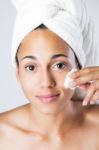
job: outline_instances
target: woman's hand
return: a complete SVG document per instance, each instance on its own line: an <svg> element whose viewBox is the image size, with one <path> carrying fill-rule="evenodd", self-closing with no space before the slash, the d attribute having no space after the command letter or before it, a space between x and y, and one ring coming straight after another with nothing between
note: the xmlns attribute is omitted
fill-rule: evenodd
<svg viewBox="0 0 99 150"><path fill-rule="evenodd" d="M86 91L86 95L83 101L83 105L87 105L88 103L93 104L98 100L99 100L99 67L88 67L83 69L82 69L73 73L71 76L74 80L73 81L72 83L71 81L71 87L76 87L77 85L80 89L81 88Z"/></svg>

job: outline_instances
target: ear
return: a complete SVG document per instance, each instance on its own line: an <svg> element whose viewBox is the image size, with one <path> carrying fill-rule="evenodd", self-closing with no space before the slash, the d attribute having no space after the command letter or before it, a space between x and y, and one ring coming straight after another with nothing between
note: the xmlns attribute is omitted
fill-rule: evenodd
<svg viewBox="0 0 99 150"><path fill-rule="evenodd" d="M17 10L21 10L21 8L27 0L11 0L13 4Z"/></svg>
<svg viewBox="0 0 99 150"><path fill-rule="evenodd" d="M19 78L19 70L17 66L16 69L16 78L18 82L20 81Z"/></svg>

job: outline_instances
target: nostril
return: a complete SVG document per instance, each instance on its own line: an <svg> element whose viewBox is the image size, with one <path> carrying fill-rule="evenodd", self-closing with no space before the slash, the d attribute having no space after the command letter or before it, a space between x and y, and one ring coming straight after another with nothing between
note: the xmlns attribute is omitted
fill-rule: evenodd
<svg viewBox="0 0 99 150"><path fill-rule="evenodd" d="M41 87L46 88L51 88L55 86L56 85L56 81L55 78L52 73L48 70L44 70L42 71L41 80L40 78L41 82L40 80Z"/></svg>
<svg viewBox="0 0 99 150"><path fill-rule="evenodd" d="M41 82L42 87L51 88L55 86L56 84L55 80L50 78L46 79L47 78L43 78Z"/></svg>
<svg viewBox="0 0 99 150"><path fill-rule="evenodd" d="M45 81L42 83L42 87L51 88L55 86L56 85L55 81Z"/></svg>

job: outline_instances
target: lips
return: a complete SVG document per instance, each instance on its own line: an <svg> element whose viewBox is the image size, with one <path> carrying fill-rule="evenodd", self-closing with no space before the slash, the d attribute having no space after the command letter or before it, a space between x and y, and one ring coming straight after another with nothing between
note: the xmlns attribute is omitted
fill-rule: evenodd
<svg viewBox="0 0 99 150"><path fill-rule="evenodd" d="M49 94L45 95L41 95L36 97L42 102L46 102L44 103L48 102L51 102L57 100L57 99L59 96L59 94Z"/></svg>

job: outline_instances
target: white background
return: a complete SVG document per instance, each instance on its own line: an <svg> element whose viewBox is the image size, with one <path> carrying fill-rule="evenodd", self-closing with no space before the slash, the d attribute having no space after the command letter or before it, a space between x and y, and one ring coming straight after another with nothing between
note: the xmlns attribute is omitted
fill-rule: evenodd
<svg viewBox="0 0 99 150"><path fill-rule="evenodd" d="M14 23L16 12L16 11L12 4L10 0L0 0L0 112L6 111L14 108L24 104L28 102L24 96L19 85L16 80L15 74L15 70L13 68L11 64L11 46L12 34ZM87 7L89 11L90 16L93 20L95 24L96 36L97 43L98 45L99 29L99 1L97 0L85 0Z"/></svg>

